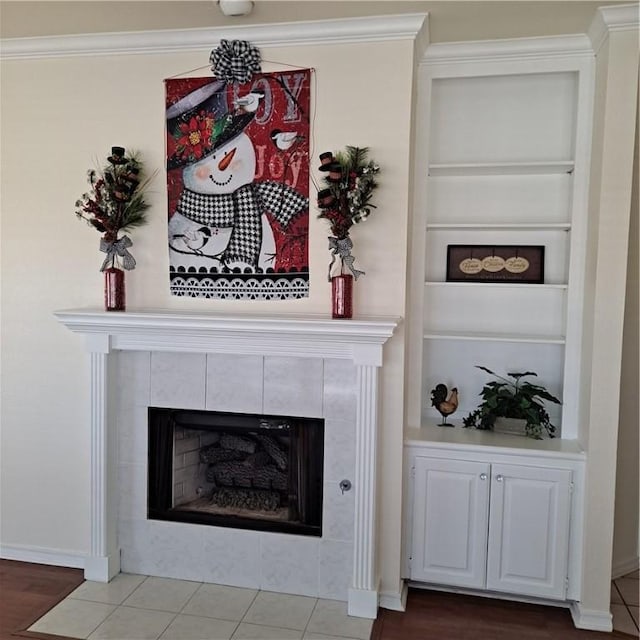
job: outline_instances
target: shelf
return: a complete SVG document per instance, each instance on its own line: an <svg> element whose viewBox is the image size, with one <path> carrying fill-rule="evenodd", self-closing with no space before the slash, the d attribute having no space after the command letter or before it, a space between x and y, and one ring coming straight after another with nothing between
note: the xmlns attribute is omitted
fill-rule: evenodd
<svg viewBox="0 0 640 640"><path fill-rule="evenodd" d="M495 282L491 281L448 282L444 281L425 281L425 287L445 287L449 288L462 287L482 287L491 288L495 287L504 288L513 287L521 289L526 288L532 288L540 290L567 290L568 284L541 284L523 283L511 281L499 281Z"/></svg>
<svg viewBox="0 0 640 640"><path fill-rule="evenodd" d="M540 440L514 435L502 434L470 428L465 428L460 426L461 419L458 419L453 428L438 427L433 423L425 422L418 428L405 428L405 446L449 449L453 448L463 450L467 448L475 449L479 447L486 448L493 448L497 451L505 453L509 450L520 455L536 455L541 454L579 460L584 460L584 452L577 440L557 438Z"/></svg>
<svg viewBox="0 0 640 640"><path fill-rule="evenodd" d="M530 230L554 230L569 231L571 228L571 222L547 223L492 223L488 224L474 223L427 223L426 230L523 230L525 231Z"/></svg>
<svg viewBox="0 0 640 640"><path fill-rule="evenodd" d="M482 332L456 332L434 331L426 331L422 337L426 340L453 340L487 342L514 342L518 343L553 344L563 345L566 341L564 336L554 336L514 334L507 334L503 333L497 334Z"/></svg>
<svg viewBox="0 0 640 640"><path fill-rule="evenodd" d="M571 174L574 169L574 161L555 161L551 162L523 162L489 163L443 164L430 164L428 171L429 177L450 176L457 176L508 175L547 174Z"/></svg>

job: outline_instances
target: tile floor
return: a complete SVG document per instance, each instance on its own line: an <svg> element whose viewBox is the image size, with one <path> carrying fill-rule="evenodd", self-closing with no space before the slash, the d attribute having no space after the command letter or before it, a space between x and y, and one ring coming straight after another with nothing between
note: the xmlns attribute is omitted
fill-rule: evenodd
<svg viewBox="0 0 640 640"><path fill-rule="evenodd" d="M639 595L640 591L639 574L638 570L612 581L611 588L611 611L613 615L613 625L615 630L627 633L640 638L639 625Z"/></svg>
<svg viewBox="0 0 640 640"><path fill-rule="evenodd" d="M179 580L126 574L120 574L108 584L87 581L30 627L29 631L93 640L230 640L369 640L373 621L346 616L346 603L321 599Z"/></svg>
<svg viewBox="0 0 640 640"><path fill-rule="evenodd" d="M86 582L29 628L30 631L94 640L226 640L369 640L372 621L346 616L346 603L334 601L186 581L126 574L120 574L109 584ZM611 607L614 629L639 637L639 572L635 571L613 581L611 587Z"/></svg>

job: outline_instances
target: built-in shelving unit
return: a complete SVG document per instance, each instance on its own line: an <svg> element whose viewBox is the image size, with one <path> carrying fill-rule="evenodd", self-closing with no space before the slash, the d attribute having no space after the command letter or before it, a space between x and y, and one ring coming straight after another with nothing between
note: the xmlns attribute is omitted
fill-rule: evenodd
<svg viewBox="0 0 640 640"><path fill-rule="evenodd" d="M459 389L460 406L452 421L460 426L462 418L477 406L480 389L490 378L474 365L484 365L503 375L511 371L536 371L537 381L563 400L562 407L548 406L549 412L563 439L577 439L587 213L586 209L591 93L591 66L587 56L554 54L534 61L528 55L519 60L515 54L502 59L426 59L420 70L420 113L415 236L411 262L414 272L411 337L416 347L410 359L413 389L408 398L409 427L432 427L441 417L430 405L430 391L440 382ZM510 282L447 282L447 248L451 245L535 245L544 247L544 282L537 284Z"/></svg>
<svg viewBox="0 0 640 640"><path fill-rule="evenodd" d="M419 68L414 223L412 231L409 341L405 438L405 461L408 510L404 527L404 577L440 587L559 600L580 600L585 451L579 436L580 390L585 388L583 326L592 91L592 54L574 47L579 41L560 39L487 43L436 45ZM499 373L535 371L537 381L563 402L546 406L559 437L541 440L462 427L462 419L477 407L482 387L492 379L475 365L485 366ZM487 256L474 246L544 247L543 280L448 281L449 246L466 244L470 259ZM431 391L439 382L458 389L459 408L448 420L455 428L439 427L442 417L431 404ZM522 545L525 538L537 543Z"/></svg>

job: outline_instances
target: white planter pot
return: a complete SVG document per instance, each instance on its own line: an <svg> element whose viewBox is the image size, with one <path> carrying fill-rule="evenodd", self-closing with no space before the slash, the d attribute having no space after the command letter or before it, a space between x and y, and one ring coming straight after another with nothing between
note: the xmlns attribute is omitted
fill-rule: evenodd
<svg viewBox="0 0 640 640"><path fill-rule="evenodd" d="M494 432L522 436L526 436L526 420L520 419L501 417L497 417L494 424L493 429Z"/></svg>

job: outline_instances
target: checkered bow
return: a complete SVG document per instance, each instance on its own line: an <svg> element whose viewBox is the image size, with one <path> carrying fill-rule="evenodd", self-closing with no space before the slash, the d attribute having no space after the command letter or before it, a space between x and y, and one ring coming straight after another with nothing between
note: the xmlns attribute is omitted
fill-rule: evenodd
<svg viewBox="0 0 640 640"><path fill-rule="evenodd" d="M237 82L244 83L249 82L254 74L261 72L261 55L258 49L247 41L222 39L219 46L211 52L210 59L213 74L218 78L230 82Z"/></svg>

